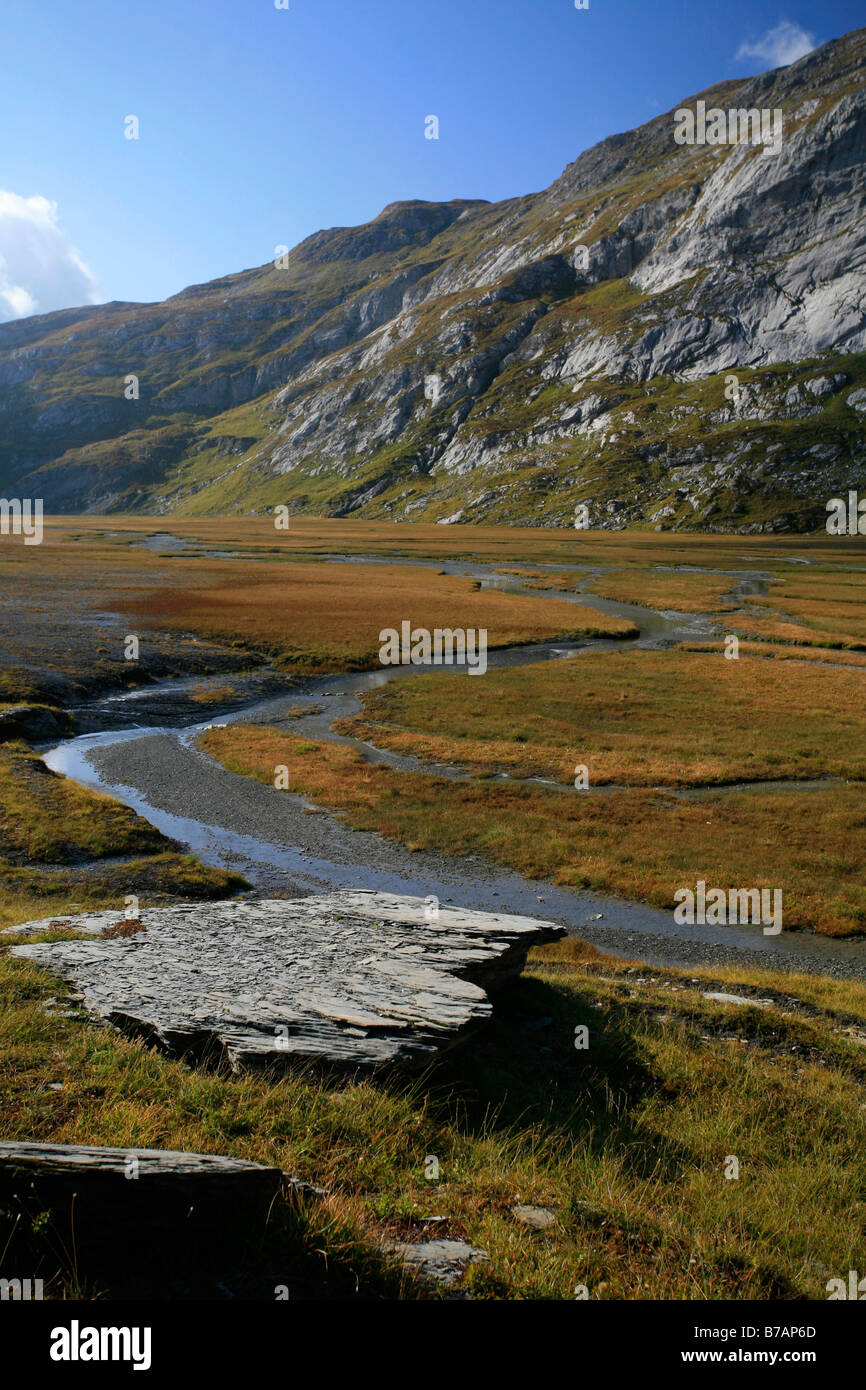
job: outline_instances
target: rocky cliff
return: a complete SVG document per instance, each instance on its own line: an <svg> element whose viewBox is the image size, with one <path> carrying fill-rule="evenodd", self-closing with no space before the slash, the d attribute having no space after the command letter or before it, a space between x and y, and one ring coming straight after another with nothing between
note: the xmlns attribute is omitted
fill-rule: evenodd
<svg viewBox="0 0 866 1390"><path fill-rule="evenodd" d="M110 304L0 324L0 485L7 495L42 497L49 511L261 512L283 502L295 511L407 519L572 524L577 504L586 504L590 525L797 531L823 525L826 499L866 482L866 191L866 30L859 30L776 72L720 85L681 102L683 109L723 112L730 131L743 130L747 110L780 113L783 133L775 142L678 143L675 111L585 151L548 190L505 202L395 203L366 226L318 232L277 262L187 290L161 304Z"/></svg>

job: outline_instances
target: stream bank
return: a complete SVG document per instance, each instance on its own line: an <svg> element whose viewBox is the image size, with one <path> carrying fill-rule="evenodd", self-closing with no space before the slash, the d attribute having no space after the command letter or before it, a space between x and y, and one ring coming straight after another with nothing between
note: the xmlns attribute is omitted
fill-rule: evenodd
<svg viewBox="0 0 866 1390"><path fill-rule="evenodd" d="M165 711L188 717L186 707L172 704L186 682L165 682L130 695L108 697L89 706L90 728L111 720L111 727L65 740L43 754L48 767L129 805L165 834L186 844L204 863L242 873L258 896L295 896L351 887L438 899L453 906L547 918L605 950L654 965L737 964L866 979L866 942L838 940L803 931L765 937L755 926L676 925L672 912L589 892L579 892L498 868L478 856L455 857L424 851L414 852L373 832L355 831L336 815L314 809L303 797L230 773L196 747L206 721L169 723ZM422 774L462 776L461 771L422 763L332 732L334 722L358 712L360 695L393 679L424 673L421 667L389 667L375 671L301 679L276 697L256 700L217 718L223 723L246 722L291 727L291 732L354 746L366 760ZM533 590L533 596L584 603L635 623L640 635L627 639L586 639L488 651L489 667L506 667L553 659L578 660L586 649L661 648L683 641L718 639L721 630L701 615L659 612L586 594ZM498 574L492 565L453 563L430 566L477 579L481 585L525 592L518 579ZM752 593L764 576L744 573L731 577ZM467 678L465 669L439 668L452 670L454 680ZM299 707L310 712L288 718Z"/></svg>

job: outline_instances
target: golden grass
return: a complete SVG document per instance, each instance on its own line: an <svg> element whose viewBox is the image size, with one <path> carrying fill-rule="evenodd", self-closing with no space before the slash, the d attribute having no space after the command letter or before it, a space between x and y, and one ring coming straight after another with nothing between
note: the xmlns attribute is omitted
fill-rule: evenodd
<svg viewBox="0 0 866 1390"><path fill-rule="evenodd" d="M446 1215L433 1232L468 1238L492 1255L467 1278L475 1298L571 1298L582 1283L592 1298L822 1299L827 1278L861 1266L866 1062L849 1024L866 1019L866 987L744 969L634 970L572 940L534 952L524 978L498 1001L491 1026L417 1082L228 1075L191 1070L103 1027L44 1015L44 998L62 988L44 972L0 953L0 1137L226 1152L279 1165L332 1190L324 1204L301 1212L294 1233L300 1245L388 1293L416 1294L376 1254L381 1237L429 1238L426 1216ZM292 788L412 847L483 855L496 864L671 907L674 888L705 878L711 885L783 887L786 923L838 934L866 927L862 866L866 789L859 784L681 798L645 789L647 781L709 782L727 776L862 775L855 671L800 669L801 661L862 664L825 643L858 635L857 597L828 628L834 598L797 573L801 595L779 585L777 607L797 615L796 640L815 640L811 650L742 642L739 663L705 653L585 653L571 661L468 680L422 677L385 690L374 737L425 755L450 756L477 771L544 772L567 783L577 761L630 787L603 795L448 780L367 766L352 750L249 725L209 731L203 745L233 769L272 785L275 765L288 764ZM781 553L860 564L863 544L830 538L710 537L399 525L304 519L281 537L268 519L53 518L38 550L0 540L0 596L17 603L34 573L58 590L89 584L95 607L123 602L158 625L223 637L309 670L370 661L381 626L486 626L506 642L577 630L581 609L487 593L430 573L406 568L299 563L326 552L615 565L631 599L682 608L645 568L657 564L773 568ZM10 854L96 854L136 838L117 808L52 779L46 800L27 781L25 751L0 766L0 814ZM121 902L120 879L77 885L36 865L3 868L0 924ZM156 852L122 869L125 892L162 861L166 891L223 892L195 862ZM163 527L207 546L267 557L257 563L154 555L131 544ZM733 1012L700 996L711 985L775 992L777 1008ZM515 1202L550 1204L557 1214L554 1231L537 1237L513 1220ZM431 1185L422 1177L427 1153L439 1156L443 1180ZM740 1157L740 1181L723 1180L725 1155ZM575 1025L590 1028L589 1051L573 1048ZM787 1007L794 994L821 1017ZM552 1023L539 1033L525 1027L544 1015Z"/></svg>
<svg viewBox="0 0 866 1390"><path fill-rule="evenodd" d="M205 866L188 856L130 808L50 771L23 743L0 746L0 925L7 926L52 915L62 915L113 905L121 912L127 894L139 895L143 903L178 897L224 897L246 885L238 875Z"/></svg>
<svg viewBox="0 0 866 1390"><path fill-rule="evenodd" d="M701 998L714 981L709 970L641 972L568 941L534 952L525 976L503 996L486 1028L417 1081L316 1078L312 1073L240 1076L189 1069L103 1027L44 1015L41 1002L59 985L29 963L0 957L0 1138L227 1153L276 1165L329 1188L325 1201L305 1207L285 1234L278 1218L269 1256L286 1258L293 1245L327 1254L329 1266L356 1272L381 1293L400 1294L400 1279L375 1266L382 1238L464 1237L489 1252L490 1262L473 1268L466 1281L475 1298L573 1300L578 1284L596 1299L789 1299L826 1297L826 1280L856 1267L863 1219L862 1154L866 1130L864 1054L829 1015L804 1016L789 1007L734 1011ZM557 1216L553 1230L537 1236L515 1221L511 1209L517 1203L548 1204ZM439 1182L423 1178L428 1154L440 1160ZM866 1011L863 987L849 986L845 1000ZM740 1178L725 1181L726 1156L739 1158ZM753 976L728 967L722 977L733 986ZM575 1027L588 1028L589 1048L574 1049ZM785 995L800 995L798 977L785 977ZM525 1025L543 1015L551 1021L540 1034ZM403 1283L404 1297L421 1292Z"/></svg>
<svg viewBox="0 0 866 1390"><path fill-rule="evenodd" d="M730 628L734 633L751 635L769 641L808 647L812 646L859 650L866 650L866 640L851 632L843 632L838 624L825 628L810 627L800 623L778 620L768 616L743 616L738 614L729 619ZM857 626L856 621L851 627Z"/></svg>
<svg viewBox="0 0 866 1390"><path fill-rule="evenodd" d="M88 790L50 771L41 760L22 743L0 746L0 855L14 854L43 862L62 863L74 858L147 853L165 849L167 842L159 832L127 807L107 797Z"/></svg>
<svg viewBox="0 0 866 1390"><path fill-rule="evenodd" d="M217 686L200 685L191 692L191 697L194 702L202 704L220 703L237 697L239 693L238 686L231 684L225 684Z"/></svg>
<svg viewBox="0 0 866 1390"><path fill-rule="evenodd" d="M454 762L485 775L504 770L518 777L538 775L572 784L577 764L588 767L590 785L691 786L769 779L866 776L866 747L861 736L865 681L859 672L808 665L784 666L755 659L743 646L739 660L727 660L721 651L584 651L570 659L491 671L474 683L441 673L394 682L362 696L363 714L340 724L338 729L392 750L431 760Z"/></svg>
<svg viewBox="0 0 866 1390"><path fill-rule="evenodd" d="M179 852L165 851L112 864L90 865L84 868L69 866L63 874L48 872L44 866L13 868L0 859L0 926L15 926L28 921L111 908L121 912L129 895L137 896L142 906L171 903L183 899L212 900L226 898L249 886L240 875L204 865L193 857Z"/></svg>
<svg viewBox="0 0 866 1390"><path fill-rule="evenodd" d="M576 592L585 584L587 591L605 598L655 609L685 612L730 612L736 605L722 601L736 584L736 578L730 575L685 574L633 567L628 569L616 570L595 578L585 571L549 571L521 568L500 568L498 572L520 578L525 589Z"/></svg>
<svg viewBox="0 0 866 1390"><path fill-rule="evenodd" d="M866 573L860 570L840 569L834 572L824 568L816 568L776 582L767 596L750 596L747 601L762 611L753 617L739 617L733 621L733 630L753 633L773 640L805 645L866 649Z"/></svg>
<svg viewBox="0 0 866 1390"><path fill-rule="evenodd" d="M200 745L229 769L273 786L275 767L288 766L290 789L343 814L356 829L375 830L415 850L428 849L451 855L480 854L493 863L566 886L619 895L673 909L675 889L704 880L712 887L782 888L785 928L809 928L831 935L849 935L866 929L866 889L862 873L866 803L866 785L820 786L798 795L787 791L710 792L688 801L669 792L631 790L598 796L500 784L462 782L366 764L355 750L338 745L318 744L262 726L238 725L204 734Z"/></svg>
<svg viewBox="0 0 866 1390"><path fill-rule="evenodd" d="M654 565L705 565L712 568L769 568L779 557L793 555L836 565L866 562L866 546L861 538L814 536L755 536L641 532L579 531L569 528L463 525L447 527L425 523L399 523L338 518L292 517L288 531L275 531L273 517L190 518L174 515L158 518L118 516L103 517L57 516L45 518L45 540L42 546L24 549L19 538L0 537L0 563L31 562L55 546L117 553L119 563L129 565L128 545L163 530L206 547L283 555L322 554L385 554L431 558L476 556L494 561L596 564L643 568ZM132 553L136 564L166 564L148 551L137 549Z"/></svg>
<svg viewBox="0 0 866 1390"><path fill-rule="evenodd" d="M497 573L518 578L523 581L523 588L534 590L555 590L563 592L576 592L589 576L583 571L562 571L499 567Z"/></svg>
<svg viewBox="0 0 866 1390"><path fill-rule="evenodd" d="M730 592L736 581L728 575L676 574L629 570L610 573L592 581L590 588L592 592L606 598L661 610L671 610L683 612L729 612L735 605L723 602L723 597Z"/></svg>
<svg viewBox="0 0 866 1390"><path fill-rule="evenodd" d="M740 656L749 656L786 662L829 664L835 666L866 667L866 654L825 647L786 647L770 641L754 642L744 640L739 643ZM678 650L698 652L723 652L724 643L678 643Z"/></svg>
<svg viewBox="0 0 866 1390"><path fill-rule="evenodd" d="M468 581L377 565L378 577L358 565L342 580L326 565L317 576L301 562L334 553L441 559L479 558L515 565L537 562L615 567L615 575L601 577L599 593L614 592L636 602L698 610L704 598L715 607L728 581L717 575L657 574L652 566L758 567L785 576L763 614L729 619L739 631L778 640L856 647L866 640L866 628L855 612L865 553L859 538L706 536L516 528L451 527L307 518L293 519L289 531L277 532L270 517L221 519L47 518L43 545L26 549L13 537L0 538L0 599L46 611L57 591L84 594L85 605L128 611L172 631L184 630L184 610L189 597L187 628L237 644L260 642L263 651L300 669L334 669L341 659L359 666L372 661L376 632L408 615L418 626L487 626L495 643L510 643L527 637L627 631L586 608L570 606L567 616L545 603L535 612L508 606L532 603L528 596L473 594ZM813 608L792 624L767 615L771 607L827 604L838 591L852 611L828 629L828 615ZM190 550L172 555L145 550L140 542L164 528L189 541ZM552 577L535 570L539 586L572 589L580 580L576 571ZM792 572L785 555L817 561L815 570ZM56 669L74 671L74 655L57 650ZM25 625L17 654L22 662L33 659ZM413 610L391 605L401 588ZM234 550L241 559L213 558L215 550ZM369 591L369 604L352 592L362 586ZM5 697L20 698L20 682ZM343 625L366 624L350 635Z"/></svg>
<svg viewBox="0 0 866 1390"><path fill-rule="evenodd" d="M186 631L263 650L284 666L303 672L365 669L377 665L381 631L409 620L415 628L486 628L490 647L589 635L635 636L636 630L628 621L596 613L593 609L479 589L476 581L406 566L327 563L323 562L249 566L240 584L236 568L224 579L225 563L215 568L214 582L207 586L164 587L139 600L121 602L120 609L162 629Z"/></svg>

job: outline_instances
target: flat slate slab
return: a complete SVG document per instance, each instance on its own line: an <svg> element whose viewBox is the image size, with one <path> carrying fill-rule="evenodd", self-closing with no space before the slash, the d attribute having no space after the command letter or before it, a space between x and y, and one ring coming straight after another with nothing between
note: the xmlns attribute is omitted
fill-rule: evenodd
<svg viewBox="0 0 866 1390"><path fill-rule="evenodd" d="M165 1270L166 1263L191 1256L200 1257L206 1249L221 1260L265 1231L277 1196L320 1197L324 1190L285 1175L279 1168L227 1156L175 1151L24 1142L2 1142L0 1154L0 1259L11 1240L27 1247L32 1216L50 1214L49 1251L73 1252L89 1271L102 1273L143 1261L148 1268ZM22 1267L23 1247L12 1261L7 1267Z"/></svg>
<svg viewBox="0 0 866 1390"><path fill-rule="evenodd" d="M98 1191L100 1203L107 1204L111 1190L128 1198L146 1192L151 1201L162 1203L174 1201L180 1210L188 1210L202 1200L260 1205L265 1210L282 1186L302 1186L293 1179L285 1179L281 1170L250 1161L224 1156L175 1151L26 1142L1 1142L0 1147L0 1201L21 1198L30 1193L49 1204L74 1193L78 1201L89 1190Z"/></svg>
<svg viewBox="0 0 866 1390"><path fill-rule="evenodd" d="M136 1177L167 1179L216 1176L222 1179L268 1175L269 1185L283 1176L280 1170L255 1162L228 1156L156 1149L125 1148L18 1141L2 1141L0 1145L0 1182L10 1173L44 1176L64 1174L75 1180L89 1173L116 1174L125 1177L131 1160L135 1159Z"/></svg>
<svg viewBox="0 0 866 1390"><path fill-rule="evenodd" d="M530 946L563 935L563 928L545 920L444 907L432 912L424 899L360 891L301 898L186 904L142 911L140 932L107 939L99 934L117 923L118 913L93 913L62 919L71 927L98 939L34 943L12 947L12 953L41 963L75 986L86 1010L132 1034L145 1037L179 1056L225 1055L234 1069L287 1065L305 1060L355 1067L419 1065L491 1015L490 991L521 972ZM37 934L59 924L56 916L9 930Z"/></svg>

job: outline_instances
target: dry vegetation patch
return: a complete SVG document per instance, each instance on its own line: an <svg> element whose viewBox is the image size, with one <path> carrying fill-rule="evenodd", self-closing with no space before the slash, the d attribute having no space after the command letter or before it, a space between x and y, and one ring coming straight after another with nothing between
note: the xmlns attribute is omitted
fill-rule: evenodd
<svg viewBox="0 0 866 1390"><path fill-rule="evenodd" d="M652 570L639 571L630 570L613 572L593 580L590 587L592 592L602 597L655 609L702 613L713 612L727 613L736 606L723 600L737 582L731 575L718 575L663 573Z"/></svg>
<svg viewBox="0 0 866 1390"><path fill-rule="evenodd" d="M588 767L591 785L688 787L768 779L813 778L830 775L856 779L866 777L866 746L861 735L865 680L859 672L803 665L784 667L758 660L742 649L739 661L726 660L720 647L713 651L584 651L574 658L487 672L483 681L467 681L442 673L395 682L363 696L363 714L340 724L338 729L395 751L459 764L485 776L504 770L517 777L540 775L570 784L577 764Z"/></svg>
<svg viewBox="0 0 866 1390"><path fill-rule="evenodd" d="M799 796L789 791L709 792L688 801L668 791L627 790L596 797L518 785L464 782L366 764L358 753L344 746L316 743L261 726L236 725L204 734L202 748L232 771L273 786L275 767L289 767L289 789L344 814L355 828L378 831L414 849L430 849L451 855L480 854L495 864L559 884L638 899L673 910L675 889L703 879L711 886L783 887L785 928L809 928L831 935L846 935L866 930L866 889L862 880L863 833L866 828L866 785L818 785Z"/></svg>
<svg viewBox="0 0 866 1390"><path fill-rule="evenodd" d="M141 616L150 626L196 632L205 637L233 641L264 651L283 665L303 672L362 669L377 665L381 631L391 627L399 632L403 620L429 630L461 627L487 630L488 646L508 646L563 637L637 635L633 624L574 604L561 604L481 589L476 581L414 567L319 562L251 566L239 584L236 570L227 575L224 567L211 585L162 588L143 599L120 604L123 611Z"/></svg>

